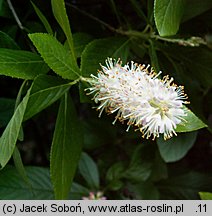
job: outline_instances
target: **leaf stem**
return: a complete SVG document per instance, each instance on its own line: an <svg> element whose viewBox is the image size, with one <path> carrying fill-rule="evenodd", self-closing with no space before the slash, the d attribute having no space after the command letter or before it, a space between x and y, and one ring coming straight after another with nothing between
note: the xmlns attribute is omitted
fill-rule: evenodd
<svg viewBox="0 0 212 216"><path fill-rule="evenodd" d="M93 82L93 79L91 78L80 76L79 78L69 83L70 87L71 86L79 82L80 81L89 83Z"/></svg>

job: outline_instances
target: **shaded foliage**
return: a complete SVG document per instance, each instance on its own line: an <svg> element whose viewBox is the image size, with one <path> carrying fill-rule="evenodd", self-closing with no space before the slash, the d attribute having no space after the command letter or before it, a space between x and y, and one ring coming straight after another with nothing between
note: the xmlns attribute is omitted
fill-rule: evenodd
<svg viewBox="0 0 212 216"><path fill-rule="evenodd" d="M107 199L201 199L211 199L212 157L211 141L212 109L211 100L212 64L212 5L210 0L202 2L197 0L153 0L147 1L127 0L90 0L67 1L61 0L35 1L17 0L8 5L6 1L0 1L0 128L1 132L0 145L0 199L80 199L91 191L103 191ZM173 76L177 84L184 85L190 102L186 109L188 113L185 124L177 127L178 136L166 141L159 139L155 141L143 139L140 132L131 130L126 134L126 126L119 124L111 125L113 116L102 115L101 119L98 118L89 96L85 95L84 90L89 86L86 80L100 68L99 63L104 64L106 57L120 58L124 64L132 60L142 64L151 64L156 72L163 71L163 75Z"/></svg>

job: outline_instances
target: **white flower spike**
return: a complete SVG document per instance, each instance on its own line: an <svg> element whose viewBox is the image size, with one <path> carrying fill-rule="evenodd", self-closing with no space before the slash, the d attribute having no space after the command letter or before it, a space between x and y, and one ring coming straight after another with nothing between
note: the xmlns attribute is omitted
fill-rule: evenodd
<svg viewBox="0 0 212 216"><path fill-rule="evenodd" d="M87 89L87 90L91 91L87 94L94 94L93 100L100 105L96 109L100 111L100 117L104 109L108 113L118 112L113 123L115 123L117 119L121 121L128 120L128 125L127 132L131 125L136 125L143 134L143 137L147 138L151 137L154 139L163 133L164 139L170 138L177 133L175 131L177 125L183 122L186 115L182 105L188 102L185 101L187 97L183 90L182 86L179 87L172 83L174 79L166 76L162 79L157 78L161 73L156 74L152 68L150 72L148 70L150 66L140 65L137 64L132 61L130 65L129 64L122 66L122 62L108 58L106 61L106 66L101 66L102 70L98 72L97 76L91 75L92 79L91 83L92 87Z"/></svg>

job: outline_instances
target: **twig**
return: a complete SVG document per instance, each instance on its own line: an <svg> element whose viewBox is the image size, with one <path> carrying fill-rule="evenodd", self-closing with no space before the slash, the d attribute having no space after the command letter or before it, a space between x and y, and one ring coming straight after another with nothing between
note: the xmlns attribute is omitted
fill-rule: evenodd
<svg viewBox="0 0 212 216"><path fill-rule="evenodd" d="M16 21L18 25L21 30L25 30L25 29L20 20L12 4L10 0L7 0L8 5Z"/></svg>

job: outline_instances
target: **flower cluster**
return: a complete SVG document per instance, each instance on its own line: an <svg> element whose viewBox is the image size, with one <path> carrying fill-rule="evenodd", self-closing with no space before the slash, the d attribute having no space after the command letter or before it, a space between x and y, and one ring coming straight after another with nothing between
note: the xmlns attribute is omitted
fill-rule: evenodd
<svg viewBox="0 0 212 216"><path fill-rule="evenodd" d="M103 197L103 193L100 191L96 192L97 193L93 192L90 192L88 197L82 197L83 200L106 200L107 199L104 195Z"/></svg>
<svg viewBox="0 0 212 216"><path fill-rule="evenodd" d="M153 139L161 134L163 134L165 140L176 134L175 130L177 125L183 122L186 115L183 105L186 101L187 97L184 93L183 86L177 86L173 83L173 79L166 76L161 79L159 77L161 73L156 74L151 68L149 72L150 66L140 65L133 62L123 66L121 62L108 58L106 61L106 66L101 66L102 70L98 72L97 76L92 75L91 87L86 90L91 91L87 94L94 94L93 100L100 105L96 109L100 111L100 117L104 109L108 113L113 113L117 112L114 123L115 123L117 119L121 121L127 120L128 127L127 132L131 125L136 125L143 134L143 137L147 138L152 137Z"/></svg>

